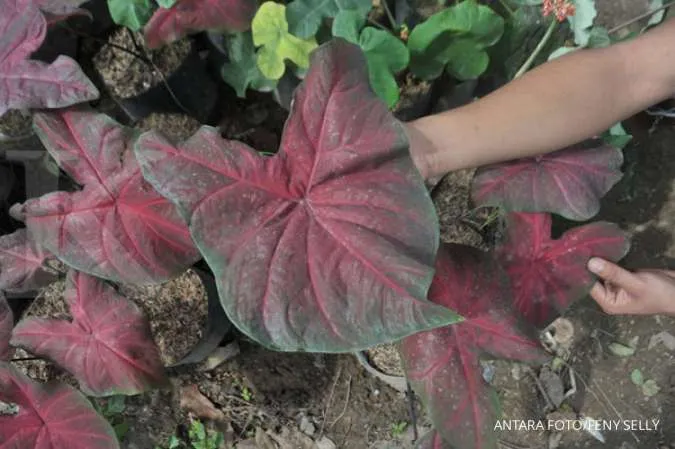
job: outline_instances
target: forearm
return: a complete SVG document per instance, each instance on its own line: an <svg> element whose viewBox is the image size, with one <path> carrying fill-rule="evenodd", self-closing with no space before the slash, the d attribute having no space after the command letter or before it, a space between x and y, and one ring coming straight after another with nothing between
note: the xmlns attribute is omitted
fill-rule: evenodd
<svg viewBox="0 0 675 449"><path fill-rule="evenodd" d="M659 28L633 41L602 49L579 51L543 65L480 100L461 108L423 118L407 124L415 162L426 177L442 174L449 171L550 152L599 134L614 124L675 93L675 20L671 20Z"/></svg>

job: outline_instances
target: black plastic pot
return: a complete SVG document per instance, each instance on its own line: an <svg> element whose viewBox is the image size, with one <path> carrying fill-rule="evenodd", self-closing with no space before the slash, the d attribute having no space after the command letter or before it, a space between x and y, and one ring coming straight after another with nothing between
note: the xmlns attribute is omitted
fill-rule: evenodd
<svg viewBox="0 0 675 449"><path fill-rule="evenodd" d="M152 113L184 113L193 117L201 122L206 122L209 118L217 101L217 87L215 82L207 72L206 61L201 58L199 53L193 46L192 50L177 69L166 77L166 83L161 83L136 96L119 100L120 105L133 120L140 120Z"/></svg>

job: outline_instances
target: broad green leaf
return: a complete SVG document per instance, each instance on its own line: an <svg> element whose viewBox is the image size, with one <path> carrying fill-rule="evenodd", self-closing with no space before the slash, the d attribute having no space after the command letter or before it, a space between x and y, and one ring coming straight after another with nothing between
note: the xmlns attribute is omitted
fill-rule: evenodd
<svg viewBox="0 0 675 449"><path fill-rule="evenodd" d="M341 10L352 10L357 12L364 20L369 10L372 8L372 0L295 0L288 4L286 11L286 18L288 22L290 33L301 38L308 38L315 36L324 18L335 18Z"/></svg>
<svg viewBox="0 0 675 449"><path fill-rule="evenodd" d="M288 59L301 68L307 68L309 64L309 55L313 49L317 47L317 43L313 37L308 39L301 39L289 33L285 13L286 6L272 2L266 2L259 9L252 23L252 31L253 41L256 47L262 47L258 50L257 59L257 64L262 74L269 79L277 80L281 78L285 71L285 60Z"/></svg>
<svg viewBox="0 0 675 449"><path fill-rule="evenodd" d="M590 30L597 15L597 11L595 7L595 0L575 0L576 11L574 15L567 18L568 21L574 34L574 40L577 45L584 47L588 44L591 34Z"/></svg>
<svg viewBox="0 0 675 449"><path fill-rule="evenodd" d="M604 27L599 26L595 26L590 29L589 33L589 37L587 45L588 48L602 48L610 46L613 43L607 29Z"/></svg>
<svg viewBox="0 0 675 449"><path fill-rule="evenodd" d="M489 57L486 51L477 49L476 43L470 40L457 40L448 47L446 54L449 58L449 62L446 66L447 71L456 78L463 81L476 78L485 72L489 64Z"/></svg>
<svg viewBox="0 0 675 449"><path fill-rule="evenodd" d="M139 31L147 22L150 18L154 8L151 0L107 0L108 6L111 17L116 24L124 26L134 31Z"/></svg>
<svg viewBox="0 0 675 449"><path fill-rule="evenodd" d="M266 78L261 72L256 62L255 48L253 44L251 32L245 32L232 35L226 38L226 45L230 61L223 65L221 73L224 81L234 88L239 97L244 98L248 88L265 92L273 90L276 85L276 81Z"/></svg>
<svg viewBox="0 0 675 449"><path fill-rule="evenodd" d="M177 1L178 0L156 0L157 4L161 7L167 9L171 8Z"/></svg>
<svg viewBox="0 0 675 449"><path fill-rule="evenodd" d="M362 29L365 23L365 19L357 10L341 10L334 19L332 27L332 32L333 36L343 38L348 41L355 44L359 44L359 37Z"/></svg>
<svg viewBox="0 0 675 449"><path fill-rule="evenodd" d="M632 382L634 384L639 386L644 384L644 378L642 372L638 369L634 369L631 373L630 377Z"/></svg>
<svg viewBox="0 0 675 449"><path fill-rule="evenodd" d="M409 55L407 47L397 38L387 31L376 29L372 27L366 27L362 32L359 39L359 43L366 56L371 87L380 98L391 108L399 101L399 88L394 75L406 68L409 62Z"/></svg>
<svg viewBox="0 0 675 449"><path fill-rule="evenodd" d="M408 40L408 46L411 56L411 69L414 74L424 79L433 79L441 74L444 66L459 54L460 49L471 52L462 54L462 61L450 69L453 73L460 67L459 72L473 73L489 59L484 50L498 42L504 32L504 19L487 6L480 5L474 0L466 0L454 6L444 9L413 29ZM470 68L465 70L461 68Z"/></svg>

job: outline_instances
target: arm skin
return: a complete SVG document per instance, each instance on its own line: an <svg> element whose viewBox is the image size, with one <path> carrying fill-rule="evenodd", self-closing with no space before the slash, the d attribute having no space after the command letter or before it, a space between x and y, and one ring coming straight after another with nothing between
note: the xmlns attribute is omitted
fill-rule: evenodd
<svg viewBox="0 0 675 449"><path fill-rule="evenodd" d="M671 19L638 38L603 49L580 50L544 64L476 102L450 111L425 117L406 124L413 160L424 177L430 178L456 170L555 151L599 134L619 122L675 94L675 19Z"/></svg>

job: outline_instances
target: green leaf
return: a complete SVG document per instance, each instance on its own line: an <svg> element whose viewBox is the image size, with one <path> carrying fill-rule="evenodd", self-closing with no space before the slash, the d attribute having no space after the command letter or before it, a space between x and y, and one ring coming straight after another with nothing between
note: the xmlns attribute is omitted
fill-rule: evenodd
<svg viewBox="0 0 675 449"><path fill-rule="evenodd" d="M362 32L359 40L359 44L365 54L369 73L369 78L371 86L377 95L391 108L399 101L399 89L394 75L407 67L409 62L409 53L407 47L397 38L387 31L376 29L372 27L366 27Z"/></svg>
<svg viewBox="0 0 675 449"><path fill-rule="evenodd" d="M460 54L461 60L448 68L451 72L475 74L480 67L487 67L486 61L490 60L484 49L497 43L504 32L504 19L487 6L480 5L474 0L467 0L433 15L427 20L413 29L408 40L408 46L411 56L411 70L417 76L424 79L433 79L440 75L445 65L449 63Z"/></svg>
<svg viewBox="0 0 675 449"><path fill-rule="evenodd" d="M570 47L564 46L558 48L551 53L548 58L549 61L555 59L556 59L565 55L571 53L580 49L580 47Z"/></svg>
<svg viewBox="0 0 675 449"><path fill-rule="evenodd" d="M362 16L361 13L355 10L341 10L334 19L332 27L332 32L333 36L343 38L348 41L355 44L359 44L359 37L362 29L365 24L365 17Z"/></svg>
<svg viewBox="0 0 675 449"><path fill-rule="evenodd" d="M107 0L109 10L111 17L116 24L126 27L134 31L139 31L147 22L150 18L153 12L154 6L151 0Z"/></svg>
<svg viewBox="0 0 675 449"><path fill-rule="evenodd" d="M490 61L487 52L477 49L476 44L470 40L457 40L448 47L446 53L449 57L449 61L446 67L447 71L456 78L462 81L478 78L488 67Z"/></svg>
<svg viewBox="0 0 675 449"><path fill-rule="evenodd" d="M161 7L167 9L171 8L177 1L178 0L156 0L157 4Z"/></svg>
<svg viewBox="0 0 675 449"><path fill-rule="evenodd" d="M107 416L120 414L124 412L125 408L125 396L121 395L115 395L117 396L112 396L107 400L105 413Z"/></svg>
<svg viewBox="0 0 675 449"><path fill-rule="evenodd" d="M168 449L175 449L179 448L180 444L180 442L178 438L174 435L172 435L169 441L169 444Z"/></svg>
<svg viewBox="0 0 675 449"><path fill-rule="evenodd" d="M258 10L252 22L252 35L255 46L260 47L257 54L257 64L263 75L269 79L277 80L281 78L285 71L285 62L287 58L301 68L307 68L309 64L309 53L318 46L313 37L308 39L301 39L289 33L285 13L286 6L272 2L265 2Z"/></svg>
<svg viewBox="0 0 675 449"><path fill-rule="evenodd" d="M123 440L128 433L130 427L128 423L129 422L124 421L120 423L113 426L113 429L115 433L118 440Z"/></svg>
<svg viewBox="0 0 675 449"><path fill-rule="evenodd" d="M574 34L574 40L577 45L584 47L588 45L591 34L590 30L597 15L597 11L595 7L595 0L575 0L576 11L574 15L567 18L568 21Z"/></svg>
<svg viewBox="0 0 675 449"><path fill-rule="evenodd" d="M655 380L651 379L646 381L641 385L641 386L643 394L648 397L651 397L655 395L660 391L660 387L658 385Z"/></svg>
<svg viewBox="0 0 675 449"><path fill-rule="evenodd" d="M224 81L234 88L239 97L244 98L248 88L264 92L272 91L276 85L276 81L268 79L263 75L258 67L256 60L256 56L251 31L241 33L237 33L226 37L225 45L228 51L230 62L223 65L221 72Z"/></svg>
<svg viewBox="0 0 675 449"><path fill-rule="evenodd" d="M613 43L607 29L604 27L599 26L595 26L590 29L589 35L589 39L587 45L588 48L604 48L609 46Z"/></svg>
<svg viewBox="0 0 675 449"><path fill-rule="evenodd" d="M372 0L295 0L288 4L286 11L286 18L288 22L290 33L301 38L307 38L315 36L324 18L334 18L340 11L347 10L352 10L357 12L364 20L369 10L372 8Z"/></svg>
<svg viewBox="0 0 675 449"><path fill-rule="evenodd" d="M642 373L639 369L635 369L631 372L630 377L631 381L636 385L640 386L640 385L644 384L644 378Z"/></svg>
<svg viewBox="0 0 675 449"><path fill-rule="evenodd" d="M615 355L621 357L629 357L635 354L636 349L632 347L624 345L623 344L614 342L614 343L609 344L608 349Z"/></svg>
<svg viewBox="0 0 675 449"><path fill-rule="evenodd" d="M615 125L602 135L603 140L608 144L618 149L622 149L632 140L633 136L627 133L621 123L618 123Z"/></svg>

